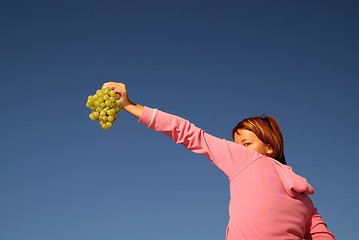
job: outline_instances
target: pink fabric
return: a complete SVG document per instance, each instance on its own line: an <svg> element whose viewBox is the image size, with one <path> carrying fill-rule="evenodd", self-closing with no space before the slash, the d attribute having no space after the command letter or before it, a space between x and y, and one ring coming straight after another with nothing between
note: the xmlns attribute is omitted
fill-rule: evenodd
<svg viewBox="0 0 359 240"><path fill-rule="evenodd" d="M252 240L269 239L311 239L330 240L335 239L334 235L328 231L326 224L317 211L308 195L314 192L312 186L302 177L294 173L290 167L282 164L271 158L259 154L246 148L239 144L212 136L184 119L152 108L145 107L144 111L139 121L149 128L163 133L193 152L205 155L219 168L226 174L230 181L230 199L229 211L230 217L226 233L226 240L235 240L248 239Z"/></svg>

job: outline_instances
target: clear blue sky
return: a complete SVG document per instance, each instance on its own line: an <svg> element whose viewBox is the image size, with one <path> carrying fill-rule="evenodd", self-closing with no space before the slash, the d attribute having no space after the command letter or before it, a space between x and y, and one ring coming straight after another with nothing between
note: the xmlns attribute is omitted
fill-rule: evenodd
<svg viewBox="0 0 359 240"><path fill-rule="evenodd" d="M105 131L88 118L89 110L85 106L86 98L108 81L120 81L126 83L132 100L137 103L157 108L186 118L213 135L230 140L231 129L243 118L264 113L274 116L281 126L285 141L285 151L288 163L298 173L307 178L316 190L313 200L332 231L339 239L357 239L358 208L358 143L359 11L358 1L149 1L19 1L1 0L0 5L0 70L1 90L0 227L0 240L49 240L148 239L167 240L200 239L213 240L224 239L228 215L229 190L227 177L203 156L194 154L175 144L166 136L148 129L124 111L109 131Z"/></svg>

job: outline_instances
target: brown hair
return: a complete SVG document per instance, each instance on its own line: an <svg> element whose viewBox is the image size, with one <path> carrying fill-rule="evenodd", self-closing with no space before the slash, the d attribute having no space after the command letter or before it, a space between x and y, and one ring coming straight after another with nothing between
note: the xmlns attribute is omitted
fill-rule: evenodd
<svg viewBox="0 0 359 240"><path fill-rule="evenodd" d="M273 149L273 153L268 156L275 159L283 164L286 164L284 153L284 147L283 138L281 133L280 128L277 122L273 117L266 115L261 115L263 116L258 116L247 118L238 123L232 131L232 138L234 141L234 136L238 129L245 129L251 131L264 143L269 145Z"/></svg>

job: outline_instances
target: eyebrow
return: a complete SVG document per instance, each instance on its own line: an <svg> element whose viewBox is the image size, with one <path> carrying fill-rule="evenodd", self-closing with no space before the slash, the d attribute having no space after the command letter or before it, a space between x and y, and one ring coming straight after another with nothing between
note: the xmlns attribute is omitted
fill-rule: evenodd
<svg viewBox="0 0 359 240"><path fill-rule="evenodd" d="M249 140L245 138L240 141L242 143L246 141L250 141ZM240 136L241 134L237 132L236 131L235 135Z"/></svg>
<svg viewBox="0 0 359 240"><path fill-rule="evenodd" d="M245 138L240 141L242 143L246 141L247 141L249 140Z"/></svg>

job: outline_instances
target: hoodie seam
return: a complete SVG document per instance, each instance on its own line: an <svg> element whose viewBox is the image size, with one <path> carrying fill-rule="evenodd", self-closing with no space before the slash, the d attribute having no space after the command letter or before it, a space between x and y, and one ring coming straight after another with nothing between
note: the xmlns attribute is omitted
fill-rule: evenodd
<svg viewBox="0 0 359 240"><path fill-rule="evenodd" d="M244 170L250 165L257 160L262 158L264 157L259 156L258 157L254 159L241 168L239 171L232 176L230 177L229 178L230 182L232 180Z"/></svg>

